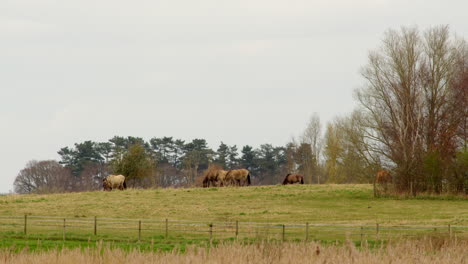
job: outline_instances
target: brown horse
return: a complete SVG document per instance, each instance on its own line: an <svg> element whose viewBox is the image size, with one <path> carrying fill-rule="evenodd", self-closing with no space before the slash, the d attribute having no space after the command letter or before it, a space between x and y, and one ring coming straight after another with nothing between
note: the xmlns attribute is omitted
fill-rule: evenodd
<svg viewBox="0 0 468 264"><path fill-rule="evenodd" d="M210 186L210 184L215 185L216 183L217 174L217 170L213 169L209 169L205 175L203 182L203 187L205 188Z"/></svg>
<svg viewBox="0 0 468 264"><path fill-rule="evenodd" d="M217 172L216 179L218 186L222 187L223 186L224 186L225 179L228 172L229 171L223 170L218 170Z"/></svg>
<svg viewBox="0 0 468 264"><path fill-rule="evenodd" d="M224 181L225 183L234 185L235 186L242 186L247 185L247 186L251 185L251 181L250 172L246 169L237 169L233 170L229 170L226 174Z"/></svg>
<svg viewBox="0 0 468 264"><path fill-rule="evenodd" d="M205 174L205 176L203 182L203 187L216 186L223 186L225 176L227 173L227 171L220 169L216 167L211 167L213 168L209 168Z"/></svg>
<svg viewBox="0 0 468 264"><path fill-rule="evenodd" d="M377 172L376 179L376 183L379 184L387 184L392 183L392 178L389 171L387 170L382 169Z"/></svg>
<svg viewBox="0 0 468 264"><path fill-rule="evenodd" d="M283 185L289 184L293 184L297 183L304 184L304 176L300 174L292 174L288 173L285 178L283 182Z"/></svg>
<svg viewBox="0 0 468 264"><path fill-rule="evenodd" d="M377 172L374 183L374 197L375 197L381 193L385 193L384 194L388 192L391 186L392 181L392 177L389 171L384 169L382 169Z"/></svg>
<svg viewBox="0 0 468 264"><path fill-rule="evenodd" d="M111 191L114 189L118 188L119 190L123 190L127 188L126 182L125 180L125 176L121 175L110 175L105 178L103 178L103 189L106 191Z"/></svg>

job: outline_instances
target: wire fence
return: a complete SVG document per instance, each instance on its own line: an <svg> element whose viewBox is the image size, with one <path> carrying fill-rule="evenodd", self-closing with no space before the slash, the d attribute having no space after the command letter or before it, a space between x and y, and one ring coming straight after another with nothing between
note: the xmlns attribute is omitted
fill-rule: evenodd
<svg viewBox="0 0 468 264"><path fill-rule="evenodd" d="M34 216L30 215L18 216L0 215L0 233L23 238L32 237L39 237L43 239L64 240L83 240L136 241L147 241L162 240L176 243L177 239L206 241L239 239L248 240L304 241L342 241L349 239L354 241L385 240L423 236L441 236L463 238L468 238L468 226L448 225L429 226L376 224L370 225L331 225L307 223L273 223L226 221L197 221L166 219L133 219L94 217L68 217Z"/></svg>

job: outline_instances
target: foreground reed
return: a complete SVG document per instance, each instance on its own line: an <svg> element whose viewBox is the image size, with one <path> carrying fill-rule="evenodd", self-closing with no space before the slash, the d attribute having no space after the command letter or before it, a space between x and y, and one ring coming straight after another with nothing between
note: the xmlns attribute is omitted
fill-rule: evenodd
<svg viewBox="0 0 468 264"><path fill-rule="evenodd" d="M314 242L308 243L263 243L244 245L238 243L224 244L211 248L188 248L185 253L174 252L142 252L137 250L129 251L118 249L112 249L108 246L101 246L91 249L67 249L31 252L27 250L15 253L13 249L6 249L0 250L0 263L42 263L46 264L59 263L63 264L72 263L88 264L97 263L202 263L328 263L435 263L443 264L448 263L468 263L468 240L445 240L429 238L418 240L408 240L391 243L375 248L369 248L365 245L358 250L350 241L342 245L323 246Z"/></svg>

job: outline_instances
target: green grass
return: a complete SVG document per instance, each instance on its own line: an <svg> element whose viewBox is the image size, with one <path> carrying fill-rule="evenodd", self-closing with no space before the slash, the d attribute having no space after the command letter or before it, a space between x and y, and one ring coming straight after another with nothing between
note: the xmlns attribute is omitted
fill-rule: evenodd
<svg viewBox="0 0 468 264"><path fill-rule="evenodd" d="M210 244L205 240L201 240L182 239L172 240L156 239L149 241L123 240L101 240L93 238L88 240L78 239L72 239L64 241L60 239L56 239L44 238L40 236L34 236L26 238L19 236L1 236L0 241L0 248L9 248L13 251L18 252L25 249L29 251L69 248L85 248L98 249L103 247L123 249L129 251L137 248L140 251L169 251L176 250L182 252L184 252L187 247L193 245L201 247L205 247ZM215 245L219 243L219 240L214 240L211 245Z"/></svg>
<svg viewBox="0 0 468 264"><path fill-rule="evenodd" d="M131 190L107 192L103 191L44 195L9 195L0 197L0 215L21 215L25 214L47 216L82 217L104 217L146 219L164 219L222 221L241 221L264 222L328 224L350 224L355 225L376 224L447 225L468 225L468 201L464 199L437 199L432 196L407 199L401 197L376 199L372 197L372 187L368 185L304 185L278 186L256 186L240 188L211 188Z"/></svg>
<svg viewBox="0 0 468 264"><path fill-rule="evenodd" d="M173 251L184 252L189 246L206 247L210 247L222 244L230 243L253 244L260 241L253 239L236 240L233 238L220 240L215 238L211 243L204 239L193 240L187 239L168 240L160 239L155 239L151 241L117 240L102 240L92 239L86 240L78 239L74 240L46 239L39 236L35 237L20 237L2 236L0 239L0 248L8 248L10 252L18 253L26 249L30 252L52 250L56 249L60 250L64 248L71 249L78 248L103 249L101 248L122 249L126 251L131 251L136 249L143 252L161 252ZM387 241L366 240L366 245L370 247L378 247L389 242ZM320 240L321 245L339 245L344 243L344 240ZM361 245L361 241L357 240L353 240L352 242L358 249ZM303 240L296 239L288 241L297 242L302 242ZM271 243L279 242L279 240L270 240Z"/></svg>
<svg viewBox="0 0 468 264"><path fill-rule="evenodd" d="M14 224L8 225L0 220L0 247L7 248L49 249L54 248L95 247L101 243L122 249L161 250L185 250L186 245L209 246L208 225L202 224L203 233L177 232L177 223L170 220L212 221L239 221L239 239L247 243L260 239L281 240L282 225L273 224L269 227L250 228L242 226L242 222L254 222L296 224L325 225L353 225L356 229L311 229L309 238L327 243L333 243L337 240L343 241L347 237L354 241L360 241L362 231L365 239L372 243L376 238L376 223L382 226L380 239L386 235L393 236L395 231L385 230L384 225L421 225L442 226L433 232L422 231L418 234L438 236L447 234L447 225L458 226L468 225L468 199L461 197L439 196L421 196L411 199L400 197L373 198L371 185L301 185L285 186L255 186L239 188L211 188L130 190L107 192L92 192L38 195L16 195L0 196L0 216L19 216ZM52 227L41 227L39 222L35 223L34 216L55 216L66 217L73 226L73 220L87 221L82 228L66 227L66 241L62 240L61 226L63 219L56 219ZM113 225L107 229L102 221L98 227L98 235L93 234L93 220L95 216L99 219L108 218L134 219L117 229ZM293 241L300 241L304 239L304 230L287 227L286 240ZM224 233L216 233L216 227L212 242L235 240L234 229L229 229ZM151 230L146 230L148 221L144 219L162 220L161 225ZM166 217L170 222L169 238L165 238L163 224ZM144 221L141 241L137 240L139 218ZM25 214L29 215L27 237L23 231ZM396 231L398 236L407 235L409 231ZM420 231L410 231L416 234Z"/></svg>

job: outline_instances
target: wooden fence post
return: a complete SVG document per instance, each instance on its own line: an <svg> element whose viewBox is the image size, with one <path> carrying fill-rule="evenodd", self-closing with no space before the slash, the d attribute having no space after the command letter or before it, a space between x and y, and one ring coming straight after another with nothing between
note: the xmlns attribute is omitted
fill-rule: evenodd
<svg viewBox="0 0 468 264"><path fill-rule="evenodd" d="M306 222L306 233L305 242L308 242L309 236L309 224L310 223Z"/></svg>
<svg viewBox="0 0 468 264"><path fill-rule="evenodd" d="M66 238L66 220L64 217L63 222L63 239L65 242Z"/></svg>
<svg viewBox="0 0 468 264"><path fill-rule="evenodd" d="M96 237L97 233L97 216L95 216L94 219L94 234Z"/></svg>
<svg viewBox="0 0 468 264"><path fill-rule="evenodd" d="M142 240L141 239L141 220L139 220L138 225L138 241Z"/></svg>
<svg viewBox="0 0 468 264"><path fill-rule="evenodd" d="M285 226L283 223L282 228L282 240L284 243L285 239Z"/></svg>
<svg viewBox="0 0 468 264"><path fill-rule="evenodd" d="M360 242L362 248L363 238L363 228L361 225L360 230L361 230L360 235Z"/></svg>
<svg viewBox="0 0 468 264"><path fill-rule="evenodd" d="M266 233L265 238L268 242L270 235L270 223L266 223ZM274 224L273 227L274 229ZM273 233L275 233L274 231Z"/></svg>
<svg viewBox="0 0 468 264"><path fill-rule="evenodd" d="M165 239L169 238L168 237L168 220L166 217L165 222Z"/></svg>
<svg viewBox="0 0 468 264"><path fill-rule="evenodd" d="M25 214L24 217L24 234L27 235L27 214Z"/></svg>
<svg viewBox="0 0 468 264"><path fill-rule="evenodd" d="M379 238L379 223L377 223L376 226L376 240L380 239Z"/></svg>
<svg viewBox="0 0 468 264"><path fill-rule="evenodd" d="M238 237L238 220L236 220L236 229L235 234L237 240Z"/></svg>
<svg viewBox="0 0 468 264"><path fill-rule="evenodd" d="M209 231L210 245L212 243L212 239L213 225L211 222L209 225L210 228Z"/></svg>

